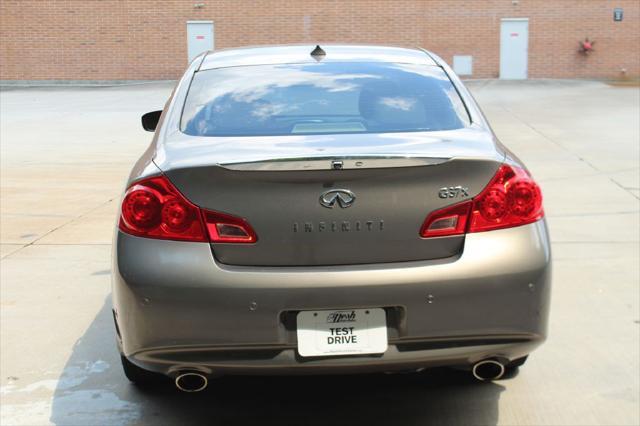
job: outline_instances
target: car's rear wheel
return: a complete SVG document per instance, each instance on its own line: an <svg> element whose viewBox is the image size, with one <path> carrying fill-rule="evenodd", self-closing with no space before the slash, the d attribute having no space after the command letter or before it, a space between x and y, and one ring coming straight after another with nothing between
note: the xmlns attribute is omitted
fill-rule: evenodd
<svg viewBox="0 0 640 426"><path fill-rule="evenodd" d="M137 385L142 387L150 385L160 383L164 377L161 374L146 370L134 364L128 360L125 356L121 355L121 361L124 373L128 380Z"/></svg>

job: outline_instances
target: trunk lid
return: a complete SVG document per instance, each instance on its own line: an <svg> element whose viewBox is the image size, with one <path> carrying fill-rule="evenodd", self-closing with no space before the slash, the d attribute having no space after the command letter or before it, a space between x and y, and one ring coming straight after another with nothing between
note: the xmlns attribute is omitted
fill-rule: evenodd
<svg viewBox="0 0 640 426"><path fill-rule="evenodd" d="M186 197L200 207L242 217L252 225L258 236L256 244L211 244L216 259L223 264L262 266L298 266L379 263L436 259L454 256L462 250L464 236L423 239L419 234L420 227L429 213L445 206L470 199L485 187L503 160L503 155L486 136L487 132L475 132L475 139L463 131L438 138L433 135L404 134L386 135L366 135L366 144L350 135L322 136L323 144L318 143L317 137L309 137L304 145L299 141L247 138L202 138L163 146L156 159L158 166ZM454 197L440 198L440 189L457 186L467 189ZM342 169L334 170L336 163L342 163Z"/></svg>
<svg viewBox="0 0 640 426"><path fill-rule="evenodd" d="M453 203L464 200L481 191L496 171L499 163L477 160L453 160L439 165L396 168L381 168L358 170L271 171L259 172L229 170L219 166L175 170L167 173L168 177L188 198L201 207L242 217L250 223L258 236L256 244L212 244L215 256L221 263L237 265L290 266L356 264L420 260L450 257L460 252L465 237L459 236L423 239L419 235L419 230L426 216L432 211ZM460 185L470 195L444 199L439 197L440 188Z"/></svg>
<svg viewBox="0 0 640 426"><path fill-rule="evenodd" d="M460 133L458 138L407 134L381 139L381 135L366 135L366 154L356 155L357 149L364 151L353 135L336 135L331 143L327 143L331 135L322 135L323 143L315 143L318 136L307 137L302 149L283 149L290 141L243 141L232 149L229 138L195 138L178 145L168 144L158 151L157 164L184 195L199 207L242 217L250 223L258 236L256 244L211 244L216 259L223 264L262 266L307 266L380 263L436 259L454 256L462 251L464 236L423 239L418 232L428 213L445 206L470 199L486 186L502 162L503 155L487 137L487 131L476 131L473 139L465 130L441 133ZM440 198L440 189L458 186L466 188L453 197Z"/></svg>

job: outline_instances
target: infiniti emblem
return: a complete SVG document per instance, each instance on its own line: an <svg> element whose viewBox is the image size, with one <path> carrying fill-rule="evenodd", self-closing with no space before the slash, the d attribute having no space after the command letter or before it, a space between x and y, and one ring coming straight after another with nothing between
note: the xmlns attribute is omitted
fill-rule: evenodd
<svg viewBox="0 0 640 426"><path fill-rule="evenodd" d="M350 207L354 203L356 196L352 191L344 189L334 189L325 192L320 196L319 201L322 206L328 208L333 208L336 203L342 208L346 208Z"/></svg>

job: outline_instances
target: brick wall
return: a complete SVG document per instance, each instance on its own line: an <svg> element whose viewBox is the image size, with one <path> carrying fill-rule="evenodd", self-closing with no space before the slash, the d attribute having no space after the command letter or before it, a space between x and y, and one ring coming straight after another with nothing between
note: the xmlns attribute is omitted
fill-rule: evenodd
<svg viewBox="0 0 640 426"><path fill-rule="evenodd" d="M450 63L453 55L472 55L474 59L474 78L497 77L499 69L500 18L529 17L529 76L561 78L620 78L625 68L629 77L640 76L640 1L634 0L297 0L163 0L1 0L0 5L0 79L85 79L89 80L122 79L176 79L184 69L187 61L186 20L213 20L215 24L215 48L265 44L318 42L368 43L426 47L440 55ZM587 57L578 53L578 41L586 36L596 41L595 52ZM624 7L624 21L613 22L613 7ZM202 8L193 7L198 3L205 4Z"/></svg>

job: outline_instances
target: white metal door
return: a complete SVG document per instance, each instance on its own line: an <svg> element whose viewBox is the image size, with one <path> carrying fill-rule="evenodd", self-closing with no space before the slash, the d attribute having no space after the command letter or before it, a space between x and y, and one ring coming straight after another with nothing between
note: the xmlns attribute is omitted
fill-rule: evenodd
<svg viewBox="0 0 640 426"><path fill-rule="evenodd" d="M503 19L501 22L500 63L500 79L527 79L528 53L528 19Z"/></svg>
<svg viewBox="0 0 640 426"><path fill-rule="evenodd" d="M213 21L188 21L187 24L188 50L188 57L190 63L196 56L205 51L214 49L214 26Z"/></svg>

